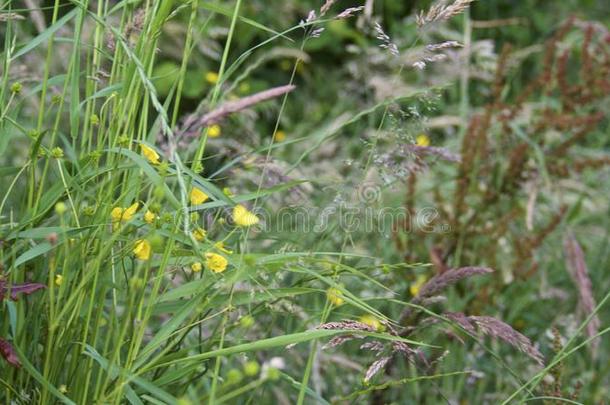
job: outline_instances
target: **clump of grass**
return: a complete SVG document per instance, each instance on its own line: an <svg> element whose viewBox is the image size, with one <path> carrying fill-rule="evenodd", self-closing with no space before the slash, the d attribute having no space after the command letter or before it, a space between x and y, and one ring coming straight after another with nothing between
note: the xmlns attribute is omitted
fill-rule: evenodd
<svg viewBox="0 0 610 405"><path fill-rule="evenodd" d="M194 0L186 2L54 2L44 10L16 10L12 1L1 7L0 31L3 42L0 97L0 179L4 193L0 198L0 400L9 403L163 403L172 404L264 402L303 403L358 399L418 401L420 388L448 384L474 374L453 358L449 340L473 339L518 390L531 394L540 376L562 360L570 344L558 349L555 357L527 383L478 338L488 336L509 344L540 364L543 358L537 346L520 331L494 317L471 312L443 312L462 291L459 281L492 272L489 267L460 267L462 262L485 263L468 246L479 229L470 228L468 206L472 198L495 203L521 185L532 150L515 146L499 187L485 194L472 189L477 177L491 173L483 158L494 142L488 135L496 120L506 127L506 104L502 99L508 52L501 58L492 101L464 138L461 156L432 142L421 130L425 119L419 109L437 89L404 87L404 75L421 75L404 56L412 39L391 37L388 23L370 15L372 2L335 11L335 0L311 9L298 2L297 11L268 25L254 3L237 0L231 7ZM348 191L363 212L382 205L383 194L398 182L408 180L408 212L414 212L418 177L436 161L456 164L465 190L455 190L454 217L459 243L433 246L431 260L439 270L435 276L408 281L427 264L413 263L405 246L395 264L389 234L353 231L351 221L327 217L345 206ZM566 56L560 57L557 82L569 117L560 121L547 109L537 127L590 130L601 120L593 113L581 115L580 108L598 102L602 94L569 84ZM352 53L340 71L316 71L312 65L326 59L315 47L334 40ZM472 1L436 4L408 27L435 25L465 11ZM285 231L282 214L288 200L300 204L316 227ZM419 56L422 63L446 61L462 43L444 39L427 45ZM584 82L603 88L603 64L590 53L582 57ZM580 132L550 151L562 159L585 136ZM563 218L564 212L525 244L537 247ZM583 259L571 242L574 269L583 286ZM581 294L588 317L594 317L602 305ZM600 44L590 29L585 36L586 49ZM351 95L337 103L317 93ZM524 112L527 98L515 103L514 118ZM391 229L397 247L402 247L401 227ZM413 296L409 303L400 298L406 287ZM349 78L348 87L334 80L342 75ZM402 132L386 139L386 127ZM390 85L367 75L393 78ZM34 26L21 16L32 11ZM359 157L347 163L352 149ZM452 253L458 267L447 264ZM590 331L592 340L605 331ZM549 174L563 169L549 165ZM505 227L510 215L498 222Z"/></svg>

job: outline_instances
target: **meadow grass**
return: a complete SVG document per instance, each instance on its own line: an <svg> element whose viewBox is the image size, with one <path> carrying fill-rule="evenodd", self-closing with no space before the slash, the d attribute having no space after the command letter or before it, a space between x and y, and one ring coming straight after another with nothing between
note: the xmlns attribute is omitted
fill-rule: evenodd
<svg viewBox="0 0 610 405"><path fill-rule="evenodd" d="M589 384L583 397L599 402L606 393L608 352L598 341L608 331L605 310L610 293L596 300L590 277L607 286L596 270L607 267L608 237L607 198L595 196L597 172L586 176L586 191L569 189L571 177L562 171L574 161L567 151L583 158L582 169L603 167L607 144L580 145L586 134L607 131L607 110L595 115L607 99L604 63L583 59L583 89L595 82L601 90L569 104L576 91L562 81L562 58L557 61L559 96L532 79L532 94L542 93L541 99L509 99L508 53L496 57L489 102L472 113L469 70L461 70L447 83L422 81L418 68L433 69L462 49L474 47L468 1L456 0L410 17L408 39L389 35L383 25L366 20L367 5L338 10L332 0L317 6L299 22L259 20L250 2L55 0L37 10L11 1L0 4L3 46L0 127L0 341L0 399L5 403L129 404L312 403L451 403L456 400L509 404L523 402L580 403L574 386L561 381L580 375ZM577 239L570 239L572 272L585 313L551 343L541 337L554 325L537 306L538 280L548 281L546 270L564 261L553 252L553 231L569 227L582 230L585 249L601 249L599 266L589 271ZM345 70L355 76L345 88L332 72L314 70L316 47L333 37L353 40L366 63ZM426 118L443 91L459 91L452 109L460 124L441 147L430 135ZM536 214L534 227L520 223L521 214L534 215L525 190L533 185L550 195ZM568 105L565 124L551 118L521 122L533 108ZM547 150L534 129L555 131L568 134ZM566 182L568 210L551 198L559 191L552 181ZM463 18L459 31L444 30L442 23ZM603 46L584 28L580 42ZM324 100L325 93L343 94L345 101ZM436 29L463 42L439 40ZM564 276L552 273L553 282L572 285ZM588 200L592 216L577 211ZM523 180L536 171L538 182ZM309 5L295 2L295 7L307 11ZM559 34L548 50L565 38ZM358 19L348 31L348 18ZM171 58L171 68L159 68ZM434 204L434 217L425 210Z"/></svg>

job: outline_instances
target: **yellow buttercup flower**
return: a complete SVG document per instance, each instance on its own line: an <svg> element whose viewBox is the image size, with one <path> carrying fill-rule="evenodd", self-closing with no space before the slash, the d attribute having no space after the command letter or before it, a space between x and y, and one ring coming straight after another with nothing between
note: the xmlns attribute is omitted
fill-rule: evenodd
<svg viewBox="0 0 610 405"><path fill-rule="evenodd" d="M335 288L329 288L326 293L328 299L333 305L338 306L342 305L345 301L342 297L343 297L343 294L339 289Z"/></svg>
<svg viewBox="0 0 610 405"><path fill-rule="evenodd" d="M110 215L113 222L119 222L121 221L124 209L125 208L120 207L116 207L114 208L113 208Z"/></svg>
<svg viewBox="0 0 610 405"><path fill-rule="evenodd" d="M210 71L205 74L205 79L208 83L212 84L216 84L218 82L219 78L219 77L218 73Z"/></svg>
<svg viewBox="0 0 610 405"><path fill-rule="evenodd" d="M208 127L208 131L207 133L209 137L215 138L220 136L222 132L220 125L216 124L215 124Z"/></svg>
<svg viewBox="0 0 610 405"><path fill-rule="evenodd" d="M198 262L195 262L191 264L191 270L196 273L201 271L203 266L202 267L202 263Z"/></svg>
<svg viewBox="0 0 610 405"><path fill-rule="evenodd" d="M413 296L417 296L422 286L426 283L427 279L426 276L422 275L418 275L414 283L412 283L410 287L410 291Z"/></svg>
<svg viewBox="0 0 610 405"><path fill-rule="evenodd" d="M148 209L144 215L144 221L149 224L152 224L156 218L156 215L152 212L149 210Z"/></svg>
<svg viewBox="0 0 610 405"><path fill-rule="evenodd" d="M148 146L144 144L140 144L141 149L142 153L146 158L149 162L155 165L160 163L159 159L160 157L158 153L155 150Z"/></svg>
<svg viewBox="0 0 610 405"><path fill-rule="evenodd" d="M192 205L197 205L201 204L210 198L209 197L209 196L200 189L194 186L191 190L190 195L190 201Z"/></svg>
<svg viewBox="0 0 610 405"><path fill-rule="evenodd" d="M192 234L195 239L200 242L204 240L206 236L207 233L206 232L203 228L196 228L196 229L192 231Z"/></svg>
<svg viewBox="0 0 610 405"><path fill-rule="evenodd" d="M274 140L277 142L281 142L285 140L286 138L286 134L284 131L280 130L278 130L274 135Z"/></svg>
<svg viewBox="0 0 610 405"><path fill-rule="evenodd" d="M206 267L215 273L219 273L225 271L227 267L228 263L227 259L220 254L212 253L205 253L206 261Z"/></svg>
<svg viewBox="0 0 610 405"><path fill-rule="evenodd" d="M419 134L416 138L416 144L417 146L426 147L430 145L430 141L429 137L425 134L421 133L423 134Z"/></svg>
<svg viewBox="0 0 610 405"><path fill-rule="evenodd" d="M54 282L56 286L61 286L63 282L63 276L59 274L58 273L55 277L55 278Z"/></svg>
<svg viewBox="0 0 610 405"><path fill-rule="evenodd" d="M234 251L225 248L224 244L225 243L221 241L214 243L214 247L224 253L228 254L232 254L233 252Z"/></svg>
<svg viewBox="0 0 610 405"><path fill-rule="evenodd" d="M233 210L233 215L232 215L234 223L239 226L251 226L256 224L259 222L259 218L242 205L236 205Z"/></svg>
<svg viewBox="0 0 610 405"><path fill-rule="evenodd" d="M122 221L127 221L131 220L137 211L139 207L139 203L137 202L124 210L122 216Z"/></svg>
<svg viewBox="0 0 610 405"><path fill-rule="evenodd" d="M137 202L127 208L117 207L113 208L111 212L111 217L113 224L113 228L116 229L120 222L126 222L132 219L136 212L139 207L139 203Z"/></svg>
<svg viewBox="0 0 610 405"><path fill-rule="evenodd" d="M141 240L137 240L134 246L133 252L136 257L140 260L146 261L150 259L151 255L151 245L148 241L144 239L139 239Z"/></svg>
<svg viewBox="0 0 610 405"><path fill-rule="evenodd" d="M381 331L384 329L383 325L377 318L372 315L368 314L364 314L366 315L362 315L359 319L359 323L360 322L369 326L373 328L377 331Z"/></svg>

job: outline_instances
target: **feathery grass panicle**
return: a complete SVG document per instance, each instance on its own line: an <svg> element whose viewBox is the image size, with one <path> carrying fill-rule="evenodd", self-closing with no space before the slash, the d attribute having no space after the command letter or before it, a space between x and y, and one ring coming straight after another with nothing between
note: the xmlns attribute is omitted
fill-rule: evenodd
<svg viewBox="0 0 610 405"><path fill-rule="evenodd" d="M380 47L387 50L390 54L396 57L399 56L399 52L398 47L385 32L382 27L380 23L376 22L373 24L373 28L376 34L376 38L381 41Z"/></svg>
<svg viewBox="0 0 610 405"><path fill-rule="evenodd" d="M423 11L416 15L416 23L421 28L428 24L449 19L454 16L460 14L469 7L471 3L476 0L455 0L450 4L445 4L441 2L435 4L429 9L427 13Z"/></svg>

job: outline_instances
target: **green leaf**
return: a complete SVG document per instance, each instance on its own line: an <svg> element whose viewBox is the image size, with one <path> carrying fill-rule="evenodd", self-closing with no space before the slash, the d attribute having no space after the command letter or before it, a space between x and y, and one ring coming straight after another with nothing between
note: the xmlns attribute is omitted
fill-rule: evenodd
<svg viewBox="0 0 610 405"><path fill-rule="evenodd" d="M47 390L65 404L72 405L77 405L73 401L60 392L57 388L44 378L29 361L18 346L13 345L15 351L18 355L21 362L22 366L25 370L28 373L37 381Z"/></svg>
<svg viewBox="0 0 610 405"><path fill-rule="evenodd" d="M35 48L42 43L46 41L57 31L62 27L69 21L79 12L79 8L75 8L67 13L54 24L49 27L44 31L34 38L28 41L27 44L18 51L11 57L11 62Z"/></svg>

